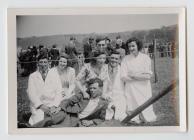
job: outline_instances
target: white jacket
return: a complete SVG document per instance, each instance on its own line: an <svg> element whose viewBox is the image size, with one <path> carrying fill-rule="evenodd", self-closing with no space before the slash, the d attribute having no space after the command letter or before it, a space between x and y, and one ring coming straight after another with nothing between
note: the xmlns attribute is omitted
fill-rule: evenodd
<svg viewBox="0 0 194 140"><path fill-rule="evenodd" d="M30 74L28 82L28 87L27 91L30 101L31 105L30 103L31 112L32 114L30 118L29 123L32 125L44 119L44 113L41 109L37 109L39 106L43 104L43 102L42 95L46 92L45 89L45 83L43 79L42 78L41 74L38 70L34 72L35 73Z"/></svg>
<svg viewBox="0 0 194 140"><path fill-rule="evenodd" d="M28 94L31 104L31 112L32 114L30 119L29 122L32 125L44 119L44 113L41 109L37 109L39 106L43 104L49 107L55 106L58 107L60 103L63 99L71 97L73 94L72 90L73 91L75 87L74 81L75 79L75 71L73 68L69 68L68 70L67 79L69 82L69 89L66 89L62 88L62 85L61 80L57 71L56 67L55 67L51 69L50 69L44 82L41 75L39 71L37 71L31 74L29 78L28 85ZM66 96L64 98L62 94L62 93L65 92Z"/></svg>
<svg viewBox="0 0 194 140"><path fill-rule="evenodd" d="M120 64L118 67L118 70L115 76L115 78L112 82L109 76L109 74L107 74L108 76L108 88L107 92L105 96L107 96L111 98L112 100L112 102L110 102L107 110L106 111L106 120L108 120L112 119L112 118L114 114L114 119L122 121L127 115L126 112L126 101L124 93L124 85L123 80L122 82L120 75L121 73L120 68ZM112 109L111 108L112 105L116 106L115 107L115 115Z"/></svg>

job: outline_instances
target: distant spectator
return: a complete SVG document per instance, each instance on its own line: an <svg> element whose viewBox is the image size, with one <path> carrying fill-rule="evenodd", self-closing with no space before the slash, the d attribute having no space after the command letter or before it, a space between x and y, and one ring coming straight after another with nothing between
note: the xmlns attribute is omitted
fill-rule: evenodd
<svg viewBox="0 0 194 140"><path fill-rule="evenodd" d="M48 50L45 46L41 45L39 45L39 56L42 56L43 55L48 57Z"/></svg>
<svg viewBox="0 0 194 140"><path fill-rule="evenodd" d="M125 57L126 53L126 49L124 44L121 38L120 37L119 35L116 39L116 51L120 53L121 59L121 60Z"/></svg>
<svg viewBox="0 0 194 140"><path fill-rule="evenodd" d="M77 62L75 66L74 65L75 72L76 70L76 75L80 72L81 68L85 65L85 58L83 52L82 53L81 51L77 53Z"/></svg>
<svg viewBox="0 0 194 140"><path fill-rule="evenodd" d="M125 50L125 54L129 54L129 51L122 39L120 35L116 37L116 48L121 48Z"/></svg>
<svg viewBox="0 0 194 140"><path fill-rule="evenodd" d="M90 36L88 40L84 45L84 57L86 58L85 61L87 63L91 61L87 58L90 58L92 53L93 45L93 41L95 40L91 37Z"/></svg>
<svg viewBox="0 0 194 140"><path fill-rule="evenodd" d="M31 47L31 57L30 61L32 62L31 65L31 72L30 73L34 72L35 70L36 72L37 66L37 62L36 64L37 58L36 60L37 56L37 50L36 46L32 46L34 47Z"/></svg>
<svg viewBox="0 0 194 140"><path fill-rule="evenodd" d="M106 52L107 50L107 55L109 56L113 51L113 49L110 38L106 37L105 36L105 40L107 47Z"/></svg>
<svg viewBox="0 0 194 140"><path fill-rule="evenodd" d="M159 48L160 57L164 57L164 46L162 44Z"/></svg>
<svg viewBox="0 0 194 140"><path fill-rule="evenodd" d="M151 59L153 59L154 55L154 45L152 43L150 46L149 44L148 51Z"/></svg>
<svg viewBox="0 0 194 140"><path fill-rule="evenodd" d="M65 53L69 55L70 62L69 60L69 62L71 67L74 67L74 65L76 62L77 51L76 50L76 42L75 44L76 40L74 37L70 37L70 41L69 42L65 47Z"/></svg>
<svg viewBox="0 0 194 140"><path fill-rule="evenodd" d="M23 63L22 66L24 69L23 74L22 72L22 76L28 76L32 71L32 62L31 61L33 60L33 56L30 45L27 50L23 55L21 58L21 62Z"/></svg>
<svg viewBox="0 0 194 140"><path fill-rule="evenodd" d="M58 65L58 61L57 61L59 57L59 51L56 47L56 45L53 45L51 51L50 49L49 55L52 61L51 63L51 67L57 66Z"/></svg>
<svg viewBox="0 0 194 140"><path fill-rule="evenodd" d="M176 56L176 46L175 42L172 42L171 47L172 54L172 58L175 58Z"/></svg>

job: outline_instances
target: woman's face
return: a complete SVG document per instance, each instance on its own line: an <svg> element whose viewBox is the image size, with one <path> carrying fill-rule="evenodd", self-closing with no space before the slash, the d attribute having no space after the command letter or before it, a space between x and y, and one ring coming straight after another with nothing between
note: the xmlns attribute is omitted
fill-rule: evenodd
<svg viewBox="0 0 194 140"><path fill-rule="evenodd" d="M106 60L106 55L104 54L102 54L98 56L97 59L97 63L100 64L104 64Z"/></svg>
<svg viewBox="0 0 194 140"><path fill-rule="evenodd" d="M65 69L67 66L67 59L66 58L62 58L62 56L59 60L59 64L58 65L61 70Z"/></svg>
<svg viewBox="0 0 194 140"><path fill-rule="evenodd" d="M138 53L138 49L137 45L135 41L133 41L129 43L128 42L128 46L130 53L135 54L137 54Z"/></svg>

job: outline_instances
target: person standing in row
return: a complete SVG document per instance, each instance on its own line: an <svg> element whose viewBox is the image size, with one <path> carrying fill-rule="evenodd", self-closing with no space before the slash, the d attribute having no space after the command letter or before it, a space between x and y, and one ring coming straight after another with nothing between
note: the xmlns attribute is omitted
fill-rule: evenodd
<svg viewBox="0 0 194 140"><path fill-rule="evenodd" d="M125 93L127 100L127 110L128 114L129 114L137 108L144 103L150 98L152 97L152 92L151 85L150 81L152 73L151 68L151 60L148 55L141 53L140 51L142 48L142 44L138 39L134 38L130 38L127 42L126 44L129 49L131 55L127 55L123 60L121 64L121 78L125 83ZM156 120L156 116L153 110L153 106L151 105L140 114L133 119L131 119L137 123L148 121L146 122L151 122Z"/></svg>
<svg viewBox="0 0 194 140"><path fill-rule="evenodd" d="M51 63L51 67L57 66L58 65L59 51L56 47L56 45L53 45L52 48L49 53L50 58L52 62Z"/></svg>

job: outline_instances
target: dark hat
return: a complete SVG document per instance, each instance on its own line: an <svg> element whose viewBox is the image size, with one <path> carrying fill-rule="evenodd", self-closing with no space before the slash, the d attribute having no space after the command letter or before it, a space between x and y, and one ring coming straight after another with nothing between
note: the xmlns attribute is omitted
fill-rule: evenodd
<svg viewBox="0 0 194 140"><path fill-rule="evenodd" d="M106 40L105 37L101 36L98 36L96 39L96 44L103 40Z"/></svg>

